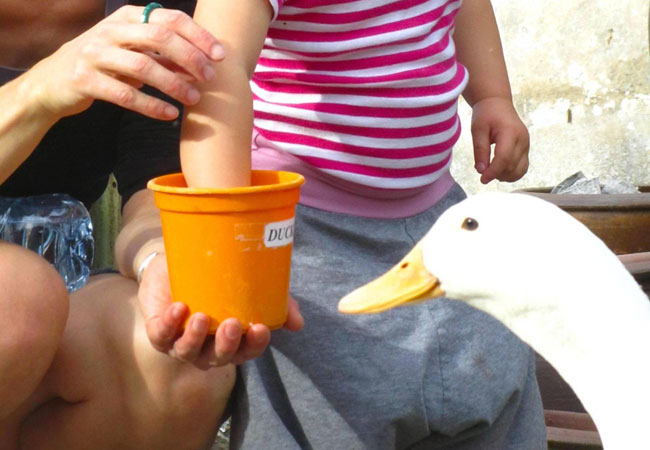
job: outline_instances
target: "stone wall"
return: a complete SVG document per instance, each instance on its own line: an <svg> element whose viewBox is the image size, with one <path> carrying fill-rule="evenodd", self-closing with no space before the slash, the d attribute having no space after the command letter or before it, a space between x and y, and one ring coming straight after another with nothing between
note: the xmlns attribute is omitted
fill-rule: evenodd
<svg viewBox="0 0 650 450"><path fill-rule="evenodd" d="M650 185L650 69L649 46L649 0L552 0L530 1L492 0L500 30L516 107L528 127L531 137L531 164L528 174L515 184L493 182L486 186L482 186L474 169L470 127L471 110L462 100L460 108L464 129L456 150L452 173L469 194L485 190L509 191L516 188L553 185L580 169L589 177L616 177L637 185Z"/></svg>

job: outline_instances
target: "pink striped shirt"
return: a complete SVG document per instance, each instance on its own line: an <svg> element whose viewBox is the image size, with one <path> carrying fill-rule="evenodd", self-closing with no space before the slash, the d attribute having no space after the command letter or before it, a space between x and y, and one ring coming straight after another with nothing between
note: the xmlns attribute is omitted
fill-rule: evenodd
<svg viewBox="0 0 650 450"><path fill-rule="evenodd" d="M467 83L467 71L456 59L452 35L455 16L463 0L269 0L275 12L251 85L254 100L256 141L273 150L253 155L255 167L278 169L289 164L294 169L319 179L319 191L331 186L372 199L401 198L414 207L379 214L379 216L400 216L419 212L435 203L443 193L435 181L445 178L446 189L450 184L449 170L452 148L461 133L456 101ZM332 204L330 194L306 189L310 194L301 196L301 202L332 211L359 214L359 206ZM355 202L354 196L346 202Z"/></svg>

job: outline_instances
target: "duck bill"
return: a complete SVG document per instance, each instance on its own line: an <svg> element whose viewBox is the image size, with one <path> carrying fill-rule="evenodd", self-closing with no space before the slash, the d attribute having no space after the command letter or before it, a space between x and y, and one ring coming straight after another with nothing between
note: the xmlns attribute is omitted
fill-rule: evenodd
<svg viewBox="0 0 650 450"><path fill-rule="evenodd" d="M340 300L338 308L341 313L352 314L377 313L402 305L417 303L433 298L445 296L436 277L427 271L423 264L422 247L420 242L400 262L385 274L352 292Z"/></svg>

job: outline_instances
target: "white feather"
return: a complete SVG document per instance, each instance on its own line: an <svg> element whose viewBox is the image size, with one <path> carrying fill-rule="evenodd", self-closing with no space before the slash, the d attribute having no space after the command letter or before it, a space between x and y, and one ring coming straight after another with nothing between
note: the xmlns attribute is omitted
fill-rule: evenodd
<svg viewBox="0 0 650 450"><path fill-rule="evenodd" d="M650 301L616 256L582 224L554 205L529 195L521 194L485 193L470 198L454 206L444 213L423 240L424 266L440 280L442 289L452 298L463 301L494 316L535 349L553 366L574 390L596 423L606 450L650 449L650 436L645 429L650 423ZM473 230L462 227L466 218L477 220L479 226Z"/></svg>

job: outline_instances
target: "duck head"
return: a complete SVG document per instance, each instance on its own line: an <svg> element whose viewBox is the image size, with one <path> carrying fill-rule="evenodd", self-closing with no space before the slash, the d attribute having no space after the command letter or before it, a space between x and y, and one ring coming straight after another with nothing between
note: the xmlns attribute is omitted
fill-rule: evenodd
<svg viewBox="0 0 650 450"><path fill-rule="evenodd" d="M448 209L407 256L388 272L377 279L345 296L339 303L339 311L348 314L371 313L443 296L462 301L487 312L508 324L515 315L528 315L531 311L553 309L578 288L584 289L594 284L593 279L606 281L608 265L622 265L605 245L582 224L553 204L527 194L485 193L468 198Z"/></svg>

